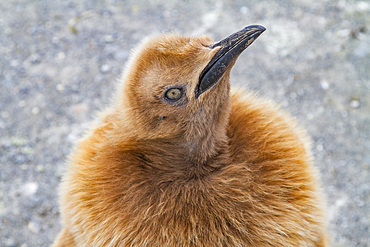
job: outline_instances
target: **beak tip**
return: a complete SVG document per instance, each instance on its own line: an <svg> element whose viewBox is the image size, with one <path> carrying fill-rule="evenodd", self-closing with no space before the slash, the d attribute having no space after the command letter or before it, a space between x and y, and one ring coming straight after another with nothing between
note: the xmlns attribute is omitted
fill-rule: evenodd
<svg viewBox="0 0 370 247"><path fill-rule="evenodd" d="M260 25L251 25L246 27L245 26L244 30L254 30L261 33L265 31L266 29L264 26Z"/></svg>
<svg viewBox="0 0 370 247"><path fill-rule="evenodd" d="M233 63L241 53L259 37L266 29L266 28L260 25L250 25L239 31L232 34L228 37L208 47L212 49L216 47L221 47L206 66L203 70L200 75L198 84L195 90L195 98L197 99L202 93L206 91L218 82L223 75L233 64Z"/></svg>
<svg viewBox="0 0 370 247"><path fill-rule="evenodd" d="M266 28L260 25L258 25L258 28L262 31L260 32L264 32L266 29Z"/></svg>

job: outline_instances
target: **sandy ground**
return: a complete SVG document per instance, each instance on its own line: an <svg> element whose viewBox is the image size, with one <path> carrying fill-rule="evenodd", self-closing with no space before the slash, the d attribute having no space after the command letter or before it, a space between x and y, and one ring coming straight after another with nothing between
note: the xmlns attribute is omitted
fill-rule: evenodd
<svg viewBox="0 0 370 247"><path fill-rule="evenodd" d="M160 32L176 32L191 35L207 34L218 40L250 24L261 24L268 30L240 57L232 72L232 84L254 91L281 104L282 108L294 115L312 136L315 161L321 172L325 191L327 195L332 246L369 246L370 240L370 57L370 1L331 0L319 1L289 0L169 1L159 0L150 2L109 0L93 1L30 1L24 0L12 1L0 0L0 246L49 246L60 229L60 216L58 212L58 185L70 150L92 120L98 110L106 106L112 95L115 83L120 74L132 48L145 36Z"/></svg>

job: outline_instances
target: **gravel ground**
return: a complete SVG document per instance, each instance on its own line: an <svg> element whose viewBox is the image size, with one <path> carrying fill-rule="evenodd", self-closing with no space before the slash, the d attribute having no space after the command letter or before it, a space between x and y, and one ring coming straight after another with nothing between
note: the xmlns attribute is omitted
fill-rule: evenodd
<svg viewBox="0 0 370 247"><path fill-rule="evenodd" d="M153 33L172 31L192 35L207 34L218 40L250 24L261 24L268 30L240 57L232 73L232 84L256 91L281 104L282 108L293 114L312 136L314 144L313 149L327 195L332 246L370 246L370 84L370 1L332 0L317 1L301 0L285 0L173 1L157 0L149 3L141 0L131 1L106 0L94 1L54 1L0 0L0 246L48 246L61 228L57 199L57 189L68 153L99 110L109 103L117 79L129 55L131 48L144 37Z"/></svg>

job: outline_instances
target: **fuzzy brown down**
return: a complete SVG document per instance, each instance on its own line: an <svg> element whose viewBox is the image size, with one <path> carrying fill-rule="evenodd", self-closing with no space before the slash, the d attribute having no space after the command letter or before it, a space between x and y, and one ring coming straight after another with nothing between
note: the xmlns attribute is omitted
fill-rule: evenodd
<svg viewBox="0 0 370 247"><path fill-rule="evenodd" d="M128 67L115 103L103 113L100 121L77 146L69 160L68 168L61 185L61 209L64 227L52 247L69 246L283 246L287 247L308 246L328 246L327 240L324 205L316 170L312 165L305 133L297 127L294 120L280 111L275 105L248 93L229 93L229 74L225 75L222 81L195 101L191 95L201 70L215 53L204 48L212 41L208 38L183 38L179 35L152 38L141 46ZM188 101L180 106L166 105L150 95L160 95L162 86L155 86L164 81L178 81L186 84ZM157 116L166 115L166 120L158 120ZM143 79L146 83L145 89L141 87ZM188 66L181 66L181 60Z"/></svg>

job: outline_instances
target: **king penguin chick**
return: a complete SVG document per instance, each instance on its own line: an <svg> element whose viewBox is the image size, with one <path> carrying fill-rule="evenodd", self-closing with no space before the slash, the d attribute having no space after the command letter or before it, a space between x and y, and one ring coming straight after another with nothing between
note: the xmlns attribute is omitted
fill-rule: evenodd
<svg viewBox="0 0 370 247"><path fill-rule="evenodd" d="M296 125L295 121L272 104L251 94L230 91L230 71L237 58L266 28L253 24L217 43L206 37L186 37L174 35L162 35L146 39L136 50L129 62L112 105L102 113L101 120L77 146L70 158L61 186L61 213L64 227L52 246L250 246L282 246L286 247L309 246L327 246L326 224L324 206L316 169L312 165L305 134Z"/></svg>

